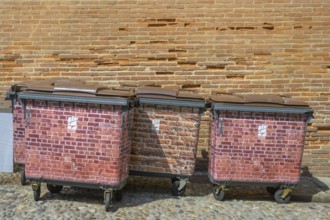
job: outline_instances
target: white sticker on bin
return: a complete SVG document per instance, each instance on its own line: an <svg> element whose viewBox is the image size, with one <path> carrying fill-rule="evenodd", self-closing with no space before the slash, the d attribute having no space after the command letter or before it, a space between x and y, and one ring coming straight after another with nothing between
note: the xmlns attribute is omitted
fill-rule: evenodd
<svg viewBox="0 0 330 220"><path fill-rule="evenodd" d="M152 130L157 131L159 131L160 127L160 119L152 119Z"/></svg>
<svg viewBox="0 0 330 220"><path fill-rule="evenodd" d="M78 117L76 116L72 116L68 117L68 130L75 131L77 129L77 125Z"/></svg>
<svg viewBox="0 0 330 220"><path fill-rule="evenodd" d="M267 135L267 125L263 124L261 125L259 125L258 128L258 137L266 137Z"/></svg>

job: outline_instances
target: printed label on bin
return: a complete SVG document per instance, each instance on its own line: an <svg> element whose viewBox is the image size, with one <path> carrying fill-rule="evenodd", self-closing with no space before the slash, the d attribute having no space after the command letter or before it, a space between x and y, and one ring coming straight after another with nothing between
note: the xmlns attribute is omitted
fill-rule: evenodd
<svg viewBox="0 0 330 220"><path fill-rule="evenodd" d="M263 138L267 136L267 125L263 124L264 125L259 125L258 128L258 137L259 137Z"/></svg>
<svg viewBox="0 0 330 220"><path fill-rule="evenodd" d="M71 131L75 131L77 129L77 125L78 117L76 116L72 116L68 117L68 124L67 129Z"/></svg>
<svg viewBox="0 0 330 220"><path fill-rule="evenodd" d="M160 119L152 119L152 130L155 131L159 131L160 127Z"/></svg>

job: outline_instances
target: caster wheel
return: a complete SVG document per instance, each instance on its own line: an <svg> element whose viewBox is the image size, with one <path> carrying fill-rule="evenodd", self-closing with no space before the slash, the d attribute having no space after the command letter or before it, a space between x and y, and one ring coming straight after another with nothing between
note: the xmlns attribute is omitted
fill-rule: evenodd
<svg viewBox="0 0 330 220"><path fill-rule="evenodd" d="M266 187L267 192L271 195L274 195L275 193L278 189L279 188L271 187Z"/></svg>
<svg viewBox="0 0 330 220"><path fill-rule="evenodd" d="M109 212L112 207L111 208L112 202L112 197L111 199L112 195L111 196L112 192L106 192L105 197L105 208L106 212Z"/></svg>
<svg viewBox="0 0 330 220"><path fill-rule="evenodd" d="M181 189L179 189L180 187L180 181L179 179L173 180L172 178L172 192L174 196L181 196L185 193L186 189L186 185L183 185L185 186Z"/></svg>
<svg viewBox="0 0 330 220"><path fill-rule="evenodd" d="M220 189L217 193L217 185L214 185L213 188L213 194L214 198L218 201L222 201L224 199L225 195L225 193L223 189Z"/></svg>
<svg viewBox="0 0 330 220"><path fill-rule="evenodd" d="M27 185L27 182L25 174L25 168L21 173L20 179L21 183L21 185L24 185L22 186Z"/></svg>
<svg viewBox="0 0 330 220"><path fill-rule="evenodd" d="M47 184L47 188L49 192L54 193L59 193L63 188L63 186L61 185L55 185Z"/></svg>
<svg viewBox="0 0 330 220"><path fill-rule="evenodd" d="M39 189L33 190L34 194L34 199L35 201L39 201L40 197L41 189L40 185L38 188Z"/></svg>
<svg viewBox="0 0 330 220"><path fill-rule="evenodd" d="M291 195L289 194L284 198L282 197L283 193L283 189L279 189L275 192L274 197L276 202L280 204L286 204L290 201L291 197Z"/></svg>
<svg viewBox="0 0 330 220"><path fill-rule="evenodd" d="M123 193L122 190L119 190L114 192L115 193L115 197L116 201L121 201L123 197Z"/></svg>

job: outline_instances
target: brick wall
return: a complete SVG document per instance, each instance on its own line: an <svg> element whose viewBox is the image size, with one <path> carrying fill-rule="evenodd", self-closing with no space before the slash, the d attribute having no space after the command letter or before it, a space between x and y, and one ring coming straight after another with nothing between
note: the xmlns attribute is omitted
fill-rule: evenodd
<svg viewBox="0 0 330 220"><path fill-rule="evenodd" d="M304 115L267 113L235 112L220 111L219 118L214 119L212 125L212 141L210 153L209 173L215 181L265 182L296 183L300 181L300 170L306 125L306 116Z"/></svg>
<svg viewBox="0 0 330 220"><path fill-rule="evenodd" d="M303 166L314 174L321 176L330 176L330 55L330 17L328 0L248 0L235 1L219 0L185 0L149 1L145 0L115 1L62 0L58 1L36 0L1 0L0 7L0 97L4 97L6 91L13 82L51 77L68 77L117 85L124 82L154 82L168 87L179 86L196 89L205 94L210 94L211 90L218 90L223 92L276 94L289 96L306 101L316 110L315 117L309 126L304 153ZM203 127L198 156L207 155L208 141L207 128Z"/></svg>
<svg viewBox="0 0 330 220"><path fill-rule="evenodd" d="M130 151L130 142L128 138L128 130L129 120L128 114L124 113L121 106L88 105L82 104L62 103L62 108L58 102L49 102L47 107L45 102L36 101L33 106L30 101L27 108L31 113L26 131L26 164L25 168L27 177L90 183L118 186L124 182L128 176L128 167Z"/></svg>
<svg viewBox="0 0 330 220"><path fill-rule="evenodd" d="M130 170L146 172L186 175L190 176L194 173L196 162L197 143L198 141L199 123L198 121L200 108L159 105L142 104L140 108L135 109L134 116L131 159L130 166Z"/></svg>

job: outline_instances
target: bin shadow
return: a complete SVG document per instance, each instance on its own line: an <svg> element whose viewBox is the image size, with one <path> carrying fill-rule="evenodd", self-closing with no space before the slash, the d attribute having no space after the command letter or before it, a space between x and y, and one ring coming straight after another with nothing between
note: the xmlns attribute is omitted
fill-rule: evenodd
<svg viewBox="0 0 330 220"><path fill-rule="evenodd" d="M330 182L323 182L323 180L313 176L308 167L309 166L303 166L301 169L301 179L292 195L292 200L295 201L310 202L314 201L319 202L323 202L322 194L326 193L330 196L329 185L330 187Z"/></svg>
<svg viewBox="0 0 330 220"><path fill-rule="evenodd" d="M301 167L301 179L292 193L291 200L289 201L296 202L324 202L323 199L324 194L330 195L329 186L330 182L324 182L320 179L313 176L310 172L307 166ZM249 201L274 201L273 195L268 193L265 186L251 186L248 185L244 186L229 186L225 193L225 201L232 201L236 200ZM191 178L191 182L194 184L198 183L206 186L209 181L207 176L206 171L203 173L199 173L199 175L195 175ZM210 182L204 193L207 194L207 193L212 194L212 185Z"/></svg>
<svg viewBox="0 0 330 220"><path fill-rule="evenodd" d="M204 149L201 152L201 157L197 157L196 160L195 172L205 172L205 171L207 172L209 160L208 154L209 156L209 152Z"/></svg>
<svg viewBox="0 0 330 220"><path fill-rule="evenodd" d="M179 197L173 196L171 193L171 181L167 178L150 177L146 177L134 176L135 177L130 177L126 185L122 190L123 194L123 197L121 201L114 199L113 203L113 207L112 211L115 211L119 209L124 208L140 206L145 204L154 202L158 200L173 199L179 199ZM54 194L49 192L43 193L39 201L46 201L55 200L59 202L62 201L66 201L82 203L88 205L95 205L96 207L103 208L103 190L95 189L90 189L74 187L64 187L62 191L59 193ZM45 187L44 183L41 187Z"/></svg>
<svg viewBox="0 0 330 220"><path fill-rule="evenodd" d="M113 201L114 211L122 208L126 208L140 206L160 200L173 199L178 199L182 198L171 195L171 182L168 178L164 178L140 176L131 176L123 190L123 199L120 201ZM46 193L42 196L42 200L62 200L96 205L100 208L103 208L103 192L102 190L71 188L65 187L61 193L57 194ZM269 194L264 186L230 186L226 193L225 198L223 202L240 201L271 202L276 203L272 195ZM320 192L320 190L325 191L329 190L328 185L324 183L317 178L313 177L310 173L306 173L306 169L304 166L302 174L302 180L293 193L291 199L292 202L310 202L315 194ZM187 185L187 190L183 197L212 197L212 185L208 179L206 172L193 175ZM214 198L214 203L220 203L223 201L216 201Z"/></svg>
<svg viewBox="0 0 330 220"><path fill-rule="evenodd" d="M64 187L61 191L60 193L54 193L47 192L41 196L40 200L43 201L51 200L66 201L77 202L89 204L102 204L103 200L103 190L96 189L92 189L73 187Z"/></svg>
<svg viewBox="0 0 330 220"><path fill-rule="evenodd" d="M270 201L274 199L270 196L266 189L266 187L262 186L251 186L247 185L237 186L230 186L230 184L225 192L225 196L224 201L233 201L237 200L248 201ZM205 196L207 195L213 197L213 185L210 181L207 174L207 169L202 172L200 171L195 173L191 178L191 190L197 189L197 192L190 194L187 195L196 196ZM199 188L203 188L203 191L198 191ZM223 201L218 201L214 199L214 202L221 202Z"/></svg>

